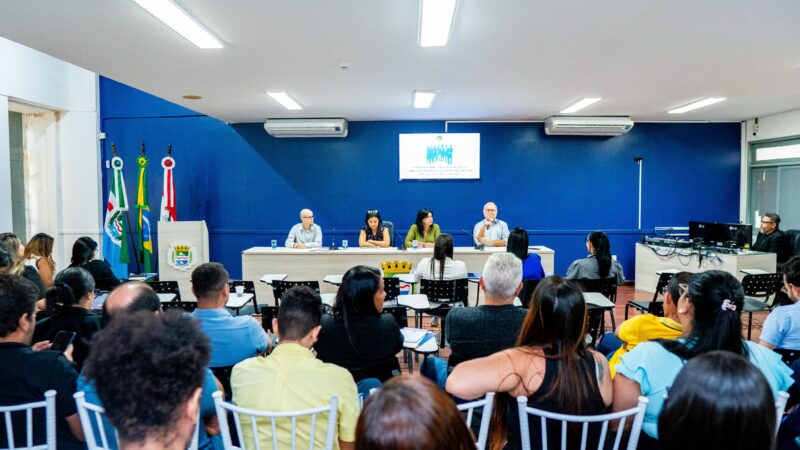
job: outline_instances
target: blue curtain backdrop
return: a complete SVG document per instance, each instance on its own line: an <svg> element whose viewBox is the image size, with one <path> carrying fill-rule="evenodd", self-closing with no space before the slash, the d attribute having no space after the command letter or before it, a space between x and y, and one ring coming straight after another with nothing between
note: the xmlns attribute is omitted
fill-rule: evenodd
<svg viewBox="0 0 800 450"><path fill-rule="evenodd" d="M471 245L466 233L482 218L482 205L490 200L498 204L499 216L512 227L522 226L531 232L531 245L545 245L556 250L555 273L564 274L571 260L585 256L585 236L595 228L608 232L612 247L630 280L634 275L634 242L657 226L686 226L689 220L737 222L739 206L740 128L739 123L668 124L664 123L637 123L631 132L614 138L546 136L541 123L450 123L448 131L481 133L481 180L464 181L398 181L398 133L443 133L443 121L403 121L351 122L347 139L275 139L265 133L262 123L227 124L106 78L100 78L101 126L106 135L102 158L108 160L112 141L125 161L125 178L129 181L128 192L135 192L135 158L143 141L151 161L148 183L152 211L158 211L162 186L161 160L171 142L176 163L175 174L179 220L207 220L212 260L222 262L234 277L241 277L241 251L277 239L282 244L290 227L299 221L300 208L311 208L328 244L332 236L356 242L366 209L376 209L404 235L420 207L430 208L443 231L453 233L457 245ZM637 229L638 167L633 157L644 157L642 229ZM103 194L107 191L108 172L103 179Z"/></svg>

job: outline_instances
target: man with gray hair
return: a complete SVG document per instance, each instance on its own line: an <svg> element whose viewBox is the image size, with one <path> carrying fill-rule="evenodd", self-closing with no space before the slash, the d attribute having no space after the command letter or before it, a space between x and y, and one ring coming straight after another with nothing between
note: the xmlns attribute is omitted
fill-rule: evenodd
<svg viewBox="0 0 800 450"><path fill-rule="evenodd" d="M447 314L445 335L452 352L447 362L435 357L429 358L421 371L444 389L447 376L458 363L483 357L514 346L528 310L513 305L513 301L522 289L522 261L511 253L495 253L490 256L484 266L479 284L485 295L485 304L474 308L454 308Z"/></svg>
<svg viewBox="0 0 800 450"><path fill-rule="evenodd" d="M303 209L300 213L301 222L293 226L290 231L285 243L285 247L292 248L319 248L322 244L322 231L320 227L314 223L314 216L312 211L308 209Z"/></svg>

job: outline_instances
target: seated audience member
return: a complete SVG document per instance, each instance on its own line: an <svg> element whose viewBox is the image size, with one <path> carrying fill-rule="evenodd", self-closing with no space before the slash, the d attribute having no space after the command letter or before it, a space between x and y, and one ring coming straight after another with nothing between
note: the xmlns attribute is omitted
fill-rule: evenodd
<svg viewBox="0 0 800 450"><path fill-rule="evenodd" d="M415 223L410 227L404 242L406 248L413 248L413 241L417 241L419 247L433 247L436 239L440 236L441 232L439 226L433 223L433 216L431 210L423 208L418 211Z"/></svg>
<svg viewBox="0 0 800 450"><path fill-rule="evenodd" d="M347 271L337 292L333 309L333 315L323 314L321 321L322 330L319 335L319 341L315 346L317 356L320 360L340 366L348 370L359 385L359 392L366 395L381 382L386 381L399 371L399 364L396 356L402 348L403 338L396 321L391 314L382 314L385 299L384 282L379 270L368 266L355 266Z"/></svg>
<svg viewBox="0 0 800 450"><path fill-rule="evenodd" d="M527 310L514 306L513 301L522 287L521 279L522 267L521 261L510 253L497 253L490 256L484 266L479 284L485 295L485 304L474 308L455 308L450 310L447 316L446 341L452 351L447 362L435 356L428 358L424 366L426 370L425 375L434 380L440 387L444 389L448 373L461 362L488 356L505 349L513 347L518 337L526 316Z"/></svg>
<svg viewBox="0 0 800 450"><path fill-rule="evenodd" d="M210 351L208 340L191 317L174 311L156 314L141 311L127 315L123 320L115 320L96 336L92 353L87 361L85 375L95 383L100 400L105 408L107 417L117 431L121 449L148 448L184 450L192 439L199 413L201 389L204 379Z"/></svg>
<svg viewBox="0 0 800 450"><path fill-rule="evenodd" d="M588 235L586 242L586 247L590 254L588 257L573 261L568 269L566 277L570 279L600 279L612 276L615 277L618 284L624 282L624 275L622 265L617 261L612 259L610 251L610 244L607 235L601 231L594 231Z"/></svg>
<svg viewBox="0 0 800 450"><path fill-rule="evenodd" d="M94 280L89 272L81 268L71 267L58 273L55 278L53 287L47 290L45 299L48 313L48 317L38 321L34 337L34 341L52 340L59 331L76 332L73 342L73 359L79 369L88 356L90 348L90 342L95 333L102 328L102 319L101 315L92 311L92 306L95 295L94 290L95 286Z"/></svg>
<svg viewBox="0 0 800 450"><path fill-rule="evenodd" d="M25 264L29 265L37 269L43 284L46 289L53 285L56 264L52 257L54 239L45 233L36 233L29 241L25 248L23 257Z"/></svg>
<svg viewBox="0 0 800 450"><path fill-rule="evenodd" d="M380 214L378 210L370 210L366 212L365 222L365 226L361 228L359 236L359 247L389 247L391 238L388 230L383 224Z"/></svg>
<svg viewBox="0 0 800 450"><path fill-rule="evenodd" d="M450 234L445 233L436 238L434 246L433 257L427 257L422 259L417 265L414 274L417 279L442 280L450 280L463 278L467 278L468 274L466 264L461 261L457 261L453 259L454 249L452 238Z"/></svg>
<svg viewBox="0 0 800 450"><path fill-rule="evenodd" d="M0 245L0 274L5 273L9 270L12 264L12 259L5 247L6 246Z"/></svg>
<svg viewBox="0 0 800 450"><path fill-rule="evenodd" d="M773 449L776 424L774 399L768 383L763 374L746 359L741 356L725 351L712 351L692 359L680 370L671 387L658 421L660 430L660 445L663 450L705 450L715 448L729 450Z"/></svg>
<svg viewBox="0 0 800 450"><path fill-rule="evenodd" d="M273 327L280 340L276 348L266 357L253 357L238 364L234 367L231 379L234 403L242 407L264 411L297 411L327 405L333 395L339 398L337 418L335 448L352 448L360 406L357 390L353 378L347 370L314 357L312 350L319 336L322 305L319 295L313 290L303 285L288 290L282 297L277 318L273 319ZM269 420L258 420L261 448L271 448L272 438ZM289 436L291 428L289 421L278 421L278 436L279 448L290 448ZM322 448L326 434L327 421L317 419L314 448ZM308 435L307 431L298 435L297 448L309 448ZM253 438L250 427L244 427L244 446L253 447ZM299 427L309 427L308 422L300 421Z"/></svg>
<svg viewBox="0 0 800 450"><path fill-rule="evenodd" d="M780 220L780 216L776 213L767 212L761 217L760 226L760 231L757 236L756 241L751 248L752 250L772 253L776 253L776 260L779 265L787 261L792 255L792 251L789 240L779 228Z"/></svg>
<svg viewBox="0 0 800 450"><path fill-rule="evenodd" d="M98 289L103 290L111 290L115 287L120 284L120 280L116 277L108 263L101 259L96 259L98 246L97 242L89 237L85 236L77 239L73 245L70 267L80 267L88 271L92 276Z"/></svg>
<svg viewBox="0 0 800 450"><path fill-rule="evenodd" d="M642 395L649 399L644 420L642 438L659 439L658 419L662 411L664 396L685 363L695 357L716 350L725 350L747 358L764 374L775 397L779 391L785 391L792 384L791 371L781 360L779 355L757 344L742 339L742 329L740 316L744 301L743 289L738 280L727 272L711 270L694 276L686 291L682 291L677 304L677 314L682 327L682 338L675 340L661 340L641 343L621 357L621 362L616 366L617 374L614 378L614 394L613 411L620 411L636 406L638 397Z"/></svg>
<svg viewBox="0 0 800 450"><path fill-rule="evenodd" d="M638 315L622 322L614 333L607 333L597 346L597 350L606 355L613 353L609 361L612 378L616 375L615 365L619 363L622 356L640 343L660 339L676 339L682 336L682 328L678 317L676 304L681 294L681 287L686 288L693 278L694 274L687 272L679 272L672 277L664 292L663 310L664 318L648 313Z"/></svg>
<svg viewBox="0 0 800 450"><path fill-rule="evenodd" d="M520 227L518 227L511 231L508 237L507 251L518 257L522 262L522 280L539 280L545 277L544 270L542 266L541 259L538 254L529 252L529 239L527 231Z"/></svg>
<svg viewBox="0 0 800 450"><path fill-rule="evenodd" d="M108 326L113 318L143 311L154 313L160 313L161 307L157 293L146 283L139 281L134 281L121 284L111 292L103 305L103 320L104 326ZM211 450L221 448L222 442L219 432L219 424L216 417L216 411L212 394L218 390L218 384L211 371L206 368L202 388L202 392L200 400L200 415L204 421L204 426L200 427L198 443L198 449ZM78 382L78 390L84 392L86 401L92 404L103 406L96 389L95 383L84 376L80 376ZM106 418L103 422L110 446L116 448L116 441L113 428Z"/></svg>
<svg viewBox="0 0 800 450"><path fill-rule="evenodd" d="M451 398L427 379L414 375L394 377L366 400L357 424L355 450L406 450L429 449L475 450L475 441L472 434L466 426L466 422Z"/></svg>
<svg viewBox="0 0 800 450"><path fill-rule="evenodd" d="M197 299L197 308L191 315L200 322L201 329L209 337L211 345L211 353L210 368L233 366L243 360L265 351L267 347L266 334L260 324L252 316L233 316L225 307L229 296L228 273L221 264L212 262L199 265L193 271L191 275L192 291Z"/></svg>
<svg viewBox="0 0 800 450"><path fill-rule="evenodd" d="M473 238L476 245L483 244L488 246L501 247L506 246L506 241L509 235L509 229L507 223L497 218L498 211L496 206L493 202L489 202L484 205L483 210L484 220L475 224L473 231Z"/></svg>
<svg viewBox="0 0 800 450"><path fill-rule="evenodd" d="M322 231L320 227L314 223L314 216L312 211L308 209L303 209L300 213L301 222L292 227L285 242L285 247L292 248L317 248L322 246Z"/></svg>
<svg viewBox="0 0 800 450"><path fill-rule="evenodd" d="M49 346L49 342L40 342L31 346L35 325L34 313L38 292L36 286L28 280L14 275L0 274L0 405L7 406L42 401L47 390L56 390L56 426L58 449L84 449L82 431L75 403L72 397L75 391L78 374L71 362L59 352L45 351ZM45 423L43 414L33 414L33 430L34 444L45 444ZM27 432L24 418L18 418L13 422L15 442L25 442ZM6 429L4 425L0 429L0 442L7 443Z"/></svg>
<svg viewBox="0 0 800 450"><path fill-rule="evenodd" d="M575 282L556 276L551 276L541 281L536 289L515 347L486 357L463 362L454 368L446 383L447 391L460 398L471 400L482 397L488 392L496 392L492 425L489 430L492 448L501 448L507 437L506 448L517 449L521 446L519 421L516 396L528 396L528 406L559 413L589 415L604 413L612 400L612 389L607 360L600 354L588 349L585 343L586 307L581 289ZM553 448L560 448L561 424L550 420L546 433ZM587 448L596 448L600 430L592 427ZM531 443L541 442L540 426L530 426ZM581 440L570 433L569 441Z"/></svg>
<svg viewBox="0 0 800 450"><path fill-rule="evenodd" d="M800 300L800 256L794 256L783 265L783 279L786 292L793 304L775 308L765 320L760 337L760 344L771 349L780 348L800 350L800 304L796 303Z"/></svg>
<svg viewBox="0 0 800 450"><path fill-rule="evenodd" d="M25 264L24 257L25 248L15 234L11 233L2 233L0 236L0 244L2 244L10 257L11 263L9 267L5 269L5 273L21 276L34 283L37 288L38 294L38 299L44 298L46 290L38 271L34 268Z"/></svg>

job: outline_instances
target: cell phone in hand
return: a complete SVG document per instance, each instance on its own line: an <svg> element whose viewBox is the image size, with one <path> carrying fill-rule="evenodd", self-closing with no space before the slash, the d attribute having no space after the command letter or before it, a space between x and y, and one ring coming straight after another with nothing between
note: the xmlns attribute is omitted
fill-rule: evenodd
<svg viewBox="0 0 800 450"><path fill-rule="evenodd" d="M56 335L52 341L49 350L58 352L63 353L69 346L73 341L75 337L76 333L67 331L59 331Z"/></svg>

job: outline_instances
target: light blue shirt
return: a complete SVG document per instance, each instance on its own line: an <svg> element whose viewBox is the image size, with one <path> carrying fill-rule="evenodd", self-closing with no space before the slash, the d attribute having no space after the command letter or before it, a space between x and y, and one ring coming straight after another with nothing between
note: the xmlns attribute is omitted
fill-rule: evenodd
<svg viewBox="0 0 800 450"><path fill-rule="evenodd" d="M640 384L641 393L649 399L642 428L645 433L651 437L658 439L658 418L663 407L664 397L677 375L684 366L685 361L655 342L645 342L638 345L632 350L621 357L621 363L616 365L616 372ZM776 398L778 392L787 390L794 381L791 376L793 371L781 361L781 357L776 353L764 347L749 341L745 341L749 359L765 376Z"/></svg>
<svg viewBox="0 0 800 450"><path fill-rule="evenodd" d="M211 370L207 369L203 382L200 400L200 417L204 419L216 415L216 411L212 394L218 390L214 376ZM77 390L85 393L85 402L103 407L98 394L94 382L86 378L82 373L78 379ZM198 449L203 450L223 450L224 446L222 442L221 435L210 436L206 433L205 428L201 422L199 429ZM106 416L103 416L103 426L110 448L115 449L119 447L116 441L116 436L114 428L108 420ZM98 423L94 420L94 414L89 415L95 435L99 439Z"/></svg>
<svg viewBox="0 0 800 450"><path fill-rule="evenodd" d="M486 239L495 241L500 240L507 241L510 232L507 223L496 218L495 221L485 232L484 236ZM478 234L480 231L481 227L485 226L485 219L475 224L473 231L473 238L476 245L481 244L478 240Z"/></svg>
<svg viewBox="0 0 800 450"><path fill-rule="evenodd" d="M221 367L232 366L246 359L266 350L266 334L260 324L250 316L232 316L227 309L196 309L191 315L199 321L202 330L209 338L211 345L211 358L208 367Z"/></svg>
<svg viewBox="0 0 800 450"><path fill-rule="evenodd" d="M769 314L764 323L760 337L762 341L779 348L794 349L800 349L800 302L795 304L777 307Z"/></svg>
<svg viewBox="0 0 800 450"><path fill-rule="evenodd" d="M308 248L314 248L321 247L322 243L322 230L318 225L312 224L309 230L305 230L302 225L302 223L298 223L292 227L285 242L285 247L292 247L296 243L303 243Z"/></svg>

